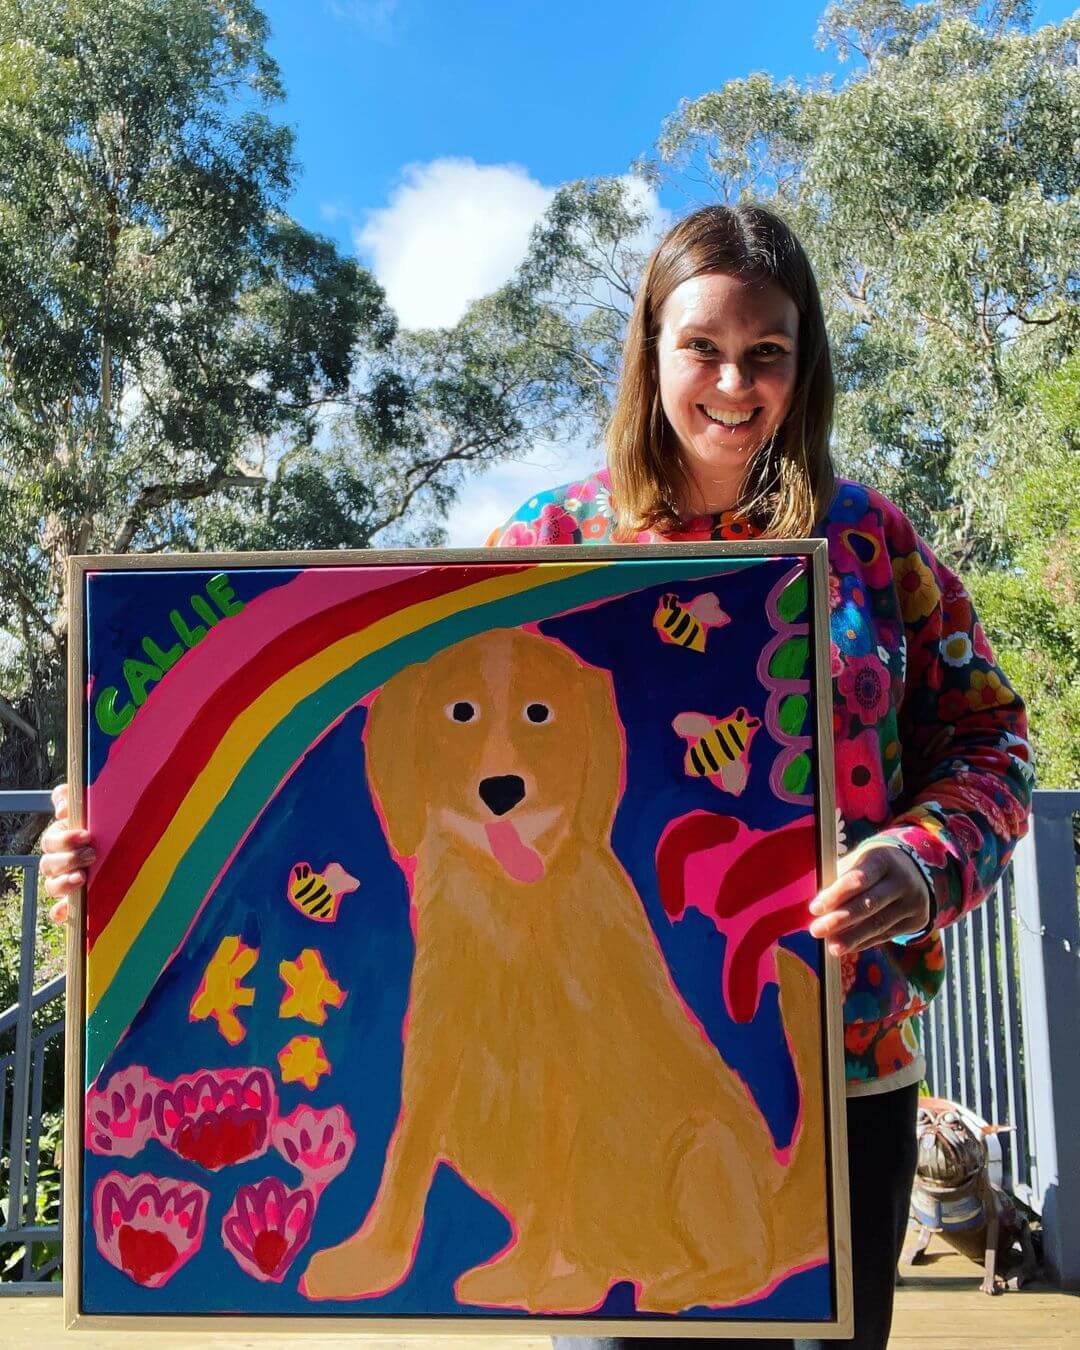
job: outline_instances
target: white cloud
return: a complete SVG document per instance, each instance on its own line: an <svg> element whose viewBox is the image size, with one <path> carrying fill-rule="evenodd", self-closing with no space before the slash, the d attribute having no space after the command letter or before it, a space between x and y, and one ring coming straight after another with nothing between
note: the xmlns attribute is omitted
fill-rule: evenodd
<svg viewBox="0 0 1080 1350"><path fill-rule="evenodd" d="M388 205L370 212L366 225L354 234L358 250L367 256L404 328L452 326L461 317L470 302L489 293L509 279L526 252L530 232L554 196L554 190L543 186L517 165L480 165L468 158L443 158L426 164L407 165Z"/></svg>
<svg viewBox="0 0 1080 1350"><path fill-rule="evenodd" d="M470 480L462 490L446 521L448 547L481 547L490 533L535 494L565 482L582 477L600 466L603 461L603 450L592 442L571 441L559 444L548 442L538 443L527 460L507 461Z"/></svg>

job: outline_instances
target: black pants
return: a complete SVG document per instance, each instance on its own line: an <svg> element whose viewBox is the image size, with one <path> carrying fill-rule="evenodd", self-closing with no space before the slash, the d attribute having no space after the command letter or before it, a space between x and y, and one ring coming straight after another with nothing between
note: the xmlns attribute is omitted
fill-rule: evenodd
<svg viewBox="0 0 1080 1350"><path fill-rule="evenodd" d="M555 1337L555 1350L687 1350L710 1347L727 1350L827 1350L831 1347L846 1347L850 1350L886 1350L891 1325L896 1267L904 1239L916 1157L915 1120L919 1085L869 1096L848 1098L847 1106L854 1298L854 1337L849 1340L788 1339L620 1338Z"/></svg>

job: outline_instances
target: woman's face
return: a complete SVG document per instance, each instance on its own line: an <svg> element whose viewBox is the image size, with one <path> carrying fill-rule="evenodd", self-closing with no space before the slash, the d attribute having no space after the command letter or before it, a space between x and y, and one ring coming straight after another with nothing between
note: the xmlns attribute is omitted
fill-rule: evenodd
<svg viewBox="0 0 1080 1350"><path fill-rule="evenodd" d="M748 281L723 273L708 273L687 279L670 294L661 310L657 360L661 407L676 438L693 491L691 501L682 504L686 513L722 511L735 505L749 462L785 420L794 394L797 365L798 309L789 295L773 281Z"/></svg>

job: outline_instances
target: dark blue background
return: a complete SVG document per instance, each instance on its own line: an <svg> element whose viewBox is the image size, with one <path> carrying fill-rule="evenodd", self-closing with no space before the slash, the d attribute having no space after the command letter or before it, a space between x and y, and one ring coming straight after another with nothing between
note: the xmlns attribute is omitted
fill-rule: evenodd
<svg viewBox="0 0 1080 1350"><path fill-rule="evenodd" d="M311 750L258 822L178 953L101 1072L101 1085L120 1068L139 1063L164 1080L202 1068L263 1064L275 1075L281 1116L300 1104L345 1106L358 1140L351 1164L322 1195L312 1234L281 1285L254 1281L220 1244L220 1223L239 1186L273 1174L296 1186L300 1176L276 1153L211 1174L153 1142L121 1168L196 1181L212 1193L202 1249L159 1290L141 1289L97 1253L87 1213L84 1223L84 1311L89 1312L221 1312L379 1315L411 1313L507 1316L456 1304L451 1287L460 1273L498 1251L511 1237L506 1219L444 1166L435 1174L415 1267L398 1291L358 1303L308 1303L296 1286L311 1254L355 1233L374 1198L386 1146L398 1114L403 1019L413 952L405 881L388 851L366 790L361 735L366 712L357 707ZM776 986L768 986L753 1024L735 1027L724 1014L719 980L725 938L694 908L672 925L659 903L654 858L656 843L670 820L696 808L737 814L755 829L778 827L806 811L774 800L767 781L776 747L763 727L752 742L750 784L739 799L683 774L684 742L670 729L673 716L688 709L724 716L741 704L761 718L766 697L754 674L757 653L772 634L764 618L765 595L790 559L678 588L682 598L713 589L734 621L710 634L704 656L661 643L650 626L662 586L539 625L592 663L613 671L619 714L628 729L627 786L613 830L613 846L637 886L677 985L727 1060L748 1083L780 1145L789 1141L798 1098L777 1013ZM255 989L254 1005L237 1013L248 1031L240 1045L230 1048L212 1021L189 1023L188 1005L221 938L236 932L261 955L243 984ZM348 998L320 1027L276 1015L284 988L277 965L314 945ZM336 860L363 883L345 899L334 927L315 925L285 901L287 872L301 858L319 869ZM139 609L113 604L104 613L113 650L137 649L148 614L162 614L192 590L192 577L146 572ZM832 1304L827 1268L795 1275L764 1301L722 1313L722 1317L829 1318ZM295 1034L319 1035L332 1068L314 1091L280 1083L276 1055ZM633 1312L630 1286L617 1286L601 1312L620 1317ZM116 1162L86 1154L84 1196ZM229 573L244 598L273 574ZM816 967L818 946L800 935L787 941ZM95 593L94 640L100 617Z"/></svg>

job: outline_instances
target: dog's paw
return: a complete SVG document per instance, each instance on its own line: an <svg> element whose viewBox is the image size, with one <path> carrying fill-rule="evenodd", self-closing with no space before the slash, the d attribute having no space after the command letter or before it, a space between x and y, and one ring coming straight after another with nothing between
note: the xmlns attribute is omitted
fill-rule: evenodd
<svg viewBox="0 0 1080 1350"><path fill-rule="evenodd" d="M309 1263L298 1286L303 1296L311 1300L340 1299L347 1300L378 1296L391 1290L403 1281L410 1267L410 1257L377 1249L372 1244L353 1239L335 1247L316 1253Z"/></svg>
<svg viewBox="0 0 1080 1350"><path fill-rule="evenodd" d="M475 1267L462 1274L454 1284L454 1293L458 1302L490 1307L530 1309L530 1287L535 1282L536 1272L510 1252L507 1256L484 1265Z"/></svg>

